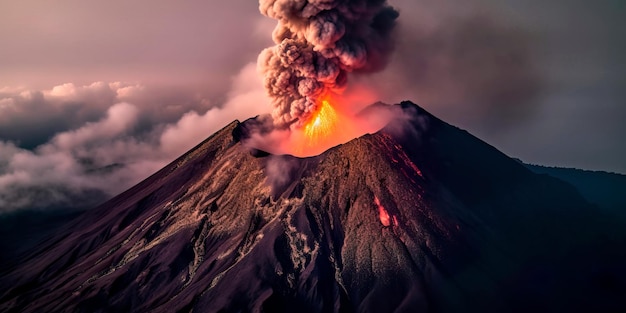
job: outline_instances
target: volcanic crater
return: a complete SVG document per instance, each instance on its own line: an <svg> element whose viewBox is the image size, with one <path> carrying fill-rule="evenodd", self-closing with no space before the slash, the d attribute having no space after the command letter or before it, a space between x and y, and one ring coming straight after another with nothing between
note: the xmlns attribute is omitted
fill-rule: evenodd
<svg viewBox="0 0 626 313"><path fill-rule="evenodd" d="M392 107L405 115L374 134L368 134L313 157L303 158L252 151L245 143L253 119L230 124L140 184L80 216L8 270L0 282L0 310L10 312L366 312L456 312L460 311L509 312L621 309L624 304L618 294L625 279L623 272L614 276L624 253L613 249L624 240L594 231L605 222L572 186L546 175L533 174L520 163L471 135L440 120L409 101ZM616 277L608 282L597 277ZM600 241L606 249L597 248Z"/></svg>

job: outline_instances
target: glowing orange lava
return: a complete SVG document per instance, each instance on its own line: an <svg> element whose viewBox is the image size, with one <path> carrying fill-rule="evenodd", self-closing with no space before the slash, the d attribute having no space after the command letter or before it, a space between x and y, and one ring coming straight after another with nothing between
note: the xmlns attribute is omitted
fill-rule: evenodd
<svg viewBox="0 0 626 313"><path fill-rule="evenodd" d="M328 100L322 100L318 112L304 125L304 132L309 146L316 146L321 143L322 143L336 131L337 127L338 117L336 111L330 104Z"/></svg>

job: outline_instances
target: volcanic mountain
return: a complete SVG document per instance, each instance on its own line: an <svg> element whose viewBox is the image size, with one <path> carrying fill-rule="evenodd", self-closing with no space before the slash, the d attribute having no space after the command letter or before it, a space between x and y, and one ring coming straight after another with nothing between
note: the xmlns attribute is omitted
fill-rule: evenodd
<svg viewBox="0 0 626 313"><path fill-rule="evenodd" d="M535 173L475 137L440 120L408 101L388 108L404 113L378 132L358 138L313 157L302 158L251 151L244 143L256 119L231 123L169 165L126 192L78 217L10 269L5 269L0 282L0 311L15 312L436 312L626 311L626 283L623 221L606 218L598 208L586 202L573 186L555 178Z"/></svg>

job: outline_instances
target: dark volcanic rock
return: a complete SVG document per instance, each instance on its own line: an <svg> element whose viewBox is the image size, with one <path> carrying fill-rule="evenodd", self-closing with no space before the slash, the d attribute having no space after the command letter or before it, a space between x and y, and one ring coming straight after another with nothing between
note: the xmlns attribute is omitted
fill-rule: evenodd
<svg viewBox="0 0 626 313"><path fill-rule="evenodd" d="M545 175L537 175L468 133L446 124L409 102L397 106L407 114L376 134L366 135L311 158L251 154L240 142L249 129L235 121L168 166L131 189L72 222L65 231L52 238L0 280L0 310L12 312L250 312L408 312L603 311L624 309L624 237L604 235L604 219L569 185Z"/></svg>

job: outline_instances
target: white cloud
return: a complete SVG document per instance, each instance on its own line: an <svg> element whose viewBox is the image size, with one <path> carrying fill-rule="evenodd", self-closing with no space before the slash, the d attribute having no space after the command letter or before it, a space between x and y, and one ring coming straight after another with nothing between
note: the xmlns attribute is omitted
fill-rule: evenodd
<svg viewBox="0 0 626 313"><path fill-rule="evenodd" d="M85 126L83 126L78 129L61 133L57 135L52 139L52 143L60 148L67 149L117 137L127 131L137 122L138 110L134 105L126 103L119 103L110 107L107 111L107 116L102 120L95 123L88 122Z"/></svg>
<svg viewBox="0 0 626 313"><path fill-rule="evenodd" d="M210 134L223 127L228 123L236 119L243 120L260 114L269 112L270 108L269 101L262 86L260 77L256 70L256 64L250 63L234 78L233 87L229 95L229 100L221 107L209 108L202 116L195 111L191 111L187 113L175 124L168 126L161 136L160 141L163 150L172 155L181 151L186 151L205 138Z"/></svg>
<svg viewBox="0 0 626 313"><path fill-rule="evenodd" d="M191 93L173 89L169 93L142 85L98 82L83 87L68 83L43 91L29 91L17 90L4 96L0 103L15 103L19 110L3 111L9 117L4 121L17 120L47 123L46 114L52 121L56 115L64 117L70 121L60 127L44 142L33 148L21 148L15 143L27 137L27 132L16 132L21 125L13 125L18 137L12 138L0 137L0 214L21 209L72 208L84 208L94 205L93 200L102 200L125 190L153 173L235 119L244 119L269 111L269 104L254 65L249 63L232 80L232 87L225 102L219 106L209 106L210 101L197 92ZM68 114L67 108L72 108Z"/></svg>

